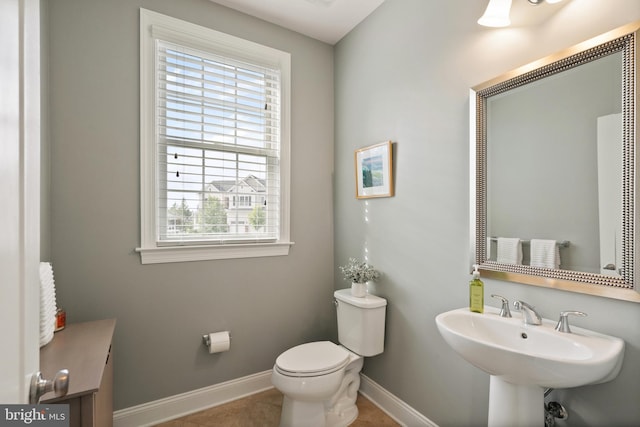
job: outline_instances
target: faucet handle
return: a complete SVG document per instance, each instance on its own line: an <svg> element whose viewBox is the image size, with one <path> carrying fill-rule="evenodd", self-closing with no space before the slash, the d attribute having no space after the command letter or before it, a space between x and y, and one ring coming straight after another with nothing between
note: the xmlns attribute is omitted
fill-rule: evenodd
<svg viewBox="0 0 640 427"><path fill-rule="evenodd" d="M578 311L564 311L560 313L560 317L558 322L555 328L555 330L566 333L571 333L569 325L568 316L571 315L586 317L587 315L586 313Z"/></svg>
<svg viewBox="0 0 640 427"><path fill-rule="evenodd" d="M502 304L500 314L501 317L511 318L512 317L509 306L509 301L505 298L502 296L496 294L492 294L491 297L501 300Z"/></svg>

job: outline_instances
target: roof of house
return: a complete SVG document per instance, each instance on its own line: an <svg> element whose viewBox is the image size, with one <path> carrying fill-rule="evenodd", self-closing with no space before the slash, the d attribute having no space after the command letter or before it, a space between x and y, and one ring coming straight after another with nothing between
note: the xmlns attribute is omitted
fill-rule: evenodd
<svg viewBox="0 0 640 427"><path fill-rule="evenodd" d="M214 186L215 191L222 192L230 192L234 191L237 186L243 184L247 185L252 188L253 191L258 192L266 192L266 180L258 178L250 174L238 182L234 179L235 180L214 180L209 183L209 187Z"/></svg>

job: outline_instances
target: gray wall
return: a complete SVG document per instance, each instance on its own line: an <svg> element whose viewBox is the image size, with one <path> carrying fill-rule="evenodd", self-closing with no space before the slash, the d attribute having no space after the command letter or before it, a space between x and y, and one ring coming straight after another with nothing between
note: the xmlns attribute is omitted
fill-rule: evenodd
<svg viewBox="0 0 640 427"><path fill-rule="evenodd" d="M289 347L307 340L325 339L335 334L332 222L333 116L333 54L330 46L225 8L206 0L57 0L48 2L48 27L50 148L50 228L42 235L45 246L50 234L50 252L55 274L59 304L66 309L69 322L115 317L118 321L114 341L115 363L115 409L120 409L270 369L277 355ZM139 204L139 7L147 8L292 53L292 136L291 237L295 243L288 257L280 257L151 265L142 265L134 249L140 245ZM201 342L201 334L221 330L232 331L231 351L209 356Z"/></svg>
<svg viewBox="0 0 640 427"><path fill-rule="evenodd" d="M432 1L416 0L386 0L374 13L335 47L335 251L338 266L350 256L367 256L385 275L373 288L374 292L389 299L385 353L365 361L364 373L441 426L476 426L486 424L489 376L460 359L443 341L433 319L440 312L468 305L469 257L469 139L468 94L469 88L512 69L639 18L640 4L637 0L588 1L572 0L545 22L532 26L497 30L480 27L475 23L488 2L463 0ZM604 384L553 392L570 411L570 426L637 426L640 419L640 308L639 304L517 284L486 280L485 298L496 292L512 300L519 298L537 306L544 317L555 319L561 310L574 309L590 313L588 318L574 320L574 324L624 338L627 345L623 370L615 381ZM361 201L354 198L353 149L390 139L395 142L396 197Z"/></svg>

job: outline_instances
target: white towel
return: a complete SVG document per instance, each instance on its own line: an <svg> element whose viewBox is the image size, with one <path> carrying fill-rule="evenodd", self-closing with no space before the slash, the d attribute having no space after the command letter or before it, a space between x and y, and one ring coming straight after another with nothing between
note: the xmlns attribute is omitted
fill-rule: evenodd
<svg viewBox="0 0 640 427"><path fill-rule="evenodd" d="M535 267L552 268L557 269L560 265L560 256L557 241L553 240L531 239L531 259L530 266Z"/></svg>
<svg viewBox="0 0 640 427"><path fill-rule="evenodd" d="M505 264L522 264L522 246L520 238L509 238L499 237L497 245L497 262Z"/></svg>

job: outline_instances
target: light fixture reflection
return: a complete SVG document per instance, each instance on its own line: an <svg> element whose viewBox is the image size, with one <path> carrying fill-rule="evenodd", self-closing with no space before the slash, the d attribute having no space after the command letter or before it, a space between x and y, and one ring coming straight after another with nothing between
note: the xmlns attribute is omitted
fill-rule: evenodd
<svg viewBox="0 0 640 427"><path fill-rule="evenodd" d="M491 27L504 27L510 25L511 21L509 16L512 3L512 0L489 0L489 3L483 15L477 22L481 25Z"/></svg>

